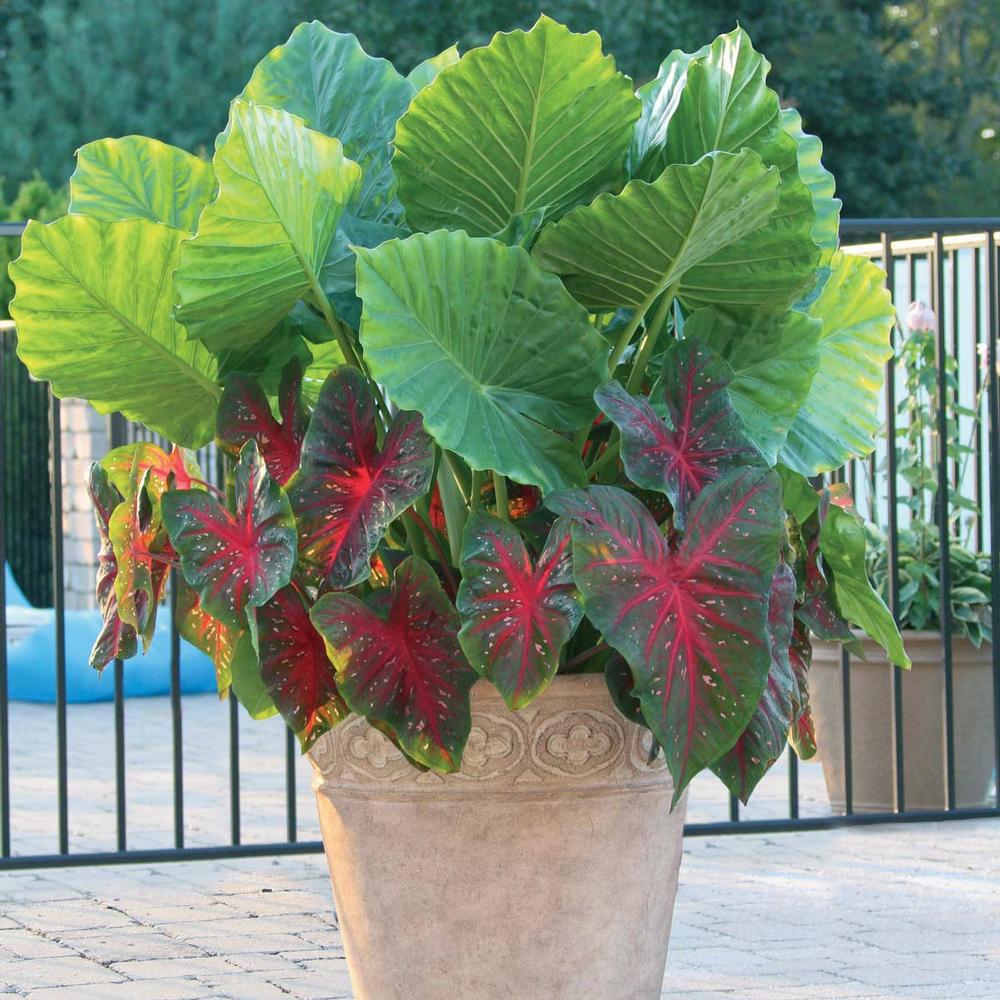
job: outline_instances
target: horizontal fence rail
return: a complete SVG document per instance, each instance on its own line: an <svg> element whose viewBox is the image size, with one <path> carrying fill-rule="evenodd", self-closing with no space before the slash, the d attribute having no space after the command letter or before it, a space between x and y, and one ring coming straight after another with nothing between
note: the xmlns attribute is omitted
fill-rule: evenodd
<svg viewBox="0 0 1000 1000"><path fill-rule="evenodd" d="M173 622L178 596L172 587L167 598L169 687L162 698L126 698L126 670L142 670L142 660L105 670L111 696L107 705L69 704L66 670L87 654L68 608L64 533L77 512L65 509L64 469L79 470L63 452L77 430L64 426L64 405L29 376L14 354L16 330L0 324L0 562L13 562L17 579L33 603L52 608L42 627L52 632L54 700L52 705L13 704L9 698L7 594L0 578L0 869L288 854L321 851L313 809L301 809L308 797L307 772L291 733L277 721L243 725L242 712L231 693L226 706L212 705L213 695L185 695L180 638ZM816 763L801 764L790 751L760 785L766 805L743 807L713 784L694 782L688 835L774 832L872 824L1000 816L1000 651L992 647L992 799L963 806L956 790L956 684L952 620L949 612L951 547L959 531L975 550L988 553L992 594L1000 595L1000 396L997 383L1000 294L997 254L1000 218L969 219L845 219L840 230L846 251L867 256L883 266L900 321L893 335L897 350L905 338L905 314L910 301L925 301L936 313L938 427L931 437L939 498L964 492L974 501L962 520L944 507L934 516L941 557L941 651L944 787L943 808L912 808L908 803L904 768L910 747L905 739L902 671L891 669L892 808L861 812L855 798L857 758L852 681L858 666L846 648L841 656L843 813L830 812ZM850 484L860 512L883 527L887 536L889 605L898 616L900 606L899 535L913 525L909 486L900 475L896 445L906 384L898 358L887 362L881 412L885 428L872 459L852 463L829 478ZM157 437L115 415L100 425L109 446ZM212 445L196 454L207 481L224 483L224 457ZM950 454L948 440L956 436L970 443L968 453ZM0 222L0 238L18 238L22 225ZM956 428L947 425L947 403L961 406ZM1000 606L991 605L994 635L1000 628ZM40 517L49 530L30 532ZM90 828L97 822L104 832L102 841ZM79 747L80 731L94 745ZM29 617L43 612L10 608ZM19 481L31 478L33 494Z"/></svg>

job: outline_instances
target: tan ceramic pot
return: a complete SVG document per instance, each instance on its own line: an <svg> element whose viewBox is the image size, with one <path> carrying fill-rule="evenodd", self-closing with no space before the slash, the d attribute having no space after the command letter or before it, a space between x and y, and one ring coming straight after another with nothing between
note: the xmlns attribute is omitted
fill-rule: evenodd
<svg viewBox="0 0 1000 1000"><path fill-rule="evenodd" d="M649 734L617 713L600 674L559 677L529 708L511 714L493 687L481 681L473 690L473 723L461 773L444 777L414 770L382 735L357 718L349 720L318 741L311 752L321 825L345 950L357 1000L660 1000L680 860L685 803L670 813L672 785L662 759L648 765Z"/></svg>
<svg viewBox="0 0 1000 1000"><path fill-rule="evenodd" d="M940 633L904 631L904 644L912 662L912 669L902 673L905 808L909 810L946 808L945 769L944 679ZM856 812L887 812L896 807L895 729L892 690L892 668L881 649L869 639L863 640L867 661L852 657L850 665L853 807ZM991 648L987 643L977 650L967 639L953 640L953 671L956 797L957 807L982 806L989 795L994 762ZM845 812L845 776L841 650L838 644L815 641L809 678L810 698L817 731L818 747L833 811Z"/></svg>

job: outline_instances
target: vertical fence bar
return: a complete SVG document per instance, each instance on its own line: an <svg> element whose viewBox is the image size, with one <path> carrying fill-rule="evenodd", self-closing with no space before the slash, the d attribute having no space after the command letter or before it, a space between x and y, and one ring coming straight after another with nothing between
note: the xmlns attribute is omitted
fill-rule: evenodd
<svg viewBox="0 0 1000 1000"><path fill-rule="evenodd" d="M959 251L954 248L946 252L950 261L951 319L951 356L956 361L956 378L955 399L956 405L961 403L959 359L960 359L959 333L960 311L960 300L958 292L960 276L959 261ZM953 487L957 496L960 489L961 455L956 453L951 460L951 470ZM956 412L955 419L956 435L961 442L961 424L959 416ZM955 518L954 536L959 539L961 527L960 518Z"/></svg>
<svg viewBox="0 0 1000 1000"><path fill-rule="evenodd" d="M55 637L55 676L57 732L58 834L59 854L67 854L69 850L68 815L67 691L66 678L65 617L62 500L61 412L59 399L50 392L49 399L50 449L51 457L51 530L53 553L53 598Z"/></svg>
<svg viewBox="0 0 1000 1000"><path fill-rule="evenodd" d="M730 794L729 799L729 821L735 823L740 821L740 802L737 796Z"/></svg>
<svg viewBox="0 0 1000 1000"><path fill-rule="evenodd" d="M1000 335L1000 284L997 265L996 232L987 232L986 253L987 275L986 292L987 362L985 376L987 380L990 505L990 551L992 610L992 649L994 714L994 759L996 783L996 806L1000 810L1000 386L998 382L998 357L997 342Z"/></svg>
<svg viewBox="0 0 1000 1000"><path fill-rule="evenodd" d="M941 594L939 611L942 641L944 684L945 756L945 787L948 810L954 810L956 802L955 774L954 689L952 644L952 625L950 611L951 577L950 552L951 536L950 532L948 419L949 393L947 377L947 365L948 355L942 306L943 302L945 259L942 234L936 231L934 238L932 281L938 316L936 343L936 362L938 371L937 422L938 452L937 457L937 492L935 508L940 552L939 574Z"/></svg>
<svg viewBox="0 0 1000 1000"><path fill-rule="evenodd" d="M790 745L787 749L788 759L788 785L789 807L789 819L795 819L799 818L799 804L798 757Z"/></svg>
<svg viewBox="0 0 1000 1000"><path fill-rule="evenodd" d="M897 481L895 360L893 355L887 360L885 378L886 391L887 475L887 523L889 586L889 607L898 626L899 619L898 499ZM904 745L902 688L902 669L893 664L891 678L895 773L895 812L905 811ZM883 264L886 275L886 287L895 306L895 260L893 254L891 233L885 231L881 237ZM891 344L895 352L897 334L897 318L895 314L890 334Z"/></svg>
<svg viewBox="0 0 1000 1000"><path fill-rule="evenodd" d="M170 585L170 649L172 760L174 827L174 846L179 849L184 846L184 804L182 715L180 661L180 637L178 626L179 588L180 584L179 571L175 570L172 575Z"/></svg>
<svg viewBox="0 0 1000 1000"><path fill-rule="evenodd" d="M297 812L296 789L296 761L297 757L295 737L290 728L285 726L285 766L286 804L286 834L288 842L293 843L297 841Z"/></svg>
<svg viewBox="0 0 1000 1000"><path fill-rule="evenodd" d="M10 790L9 784L10 771L8 679L6 617L6 510L6 456L4 428L8 419L6 410L7 396L5 389L5 367L7 347L7 334L0 329L0 566L5 569L0 575L0 856L9 858L11 849Z"/></svg>
<svg viewBox="0 0 1000 1000"><path fill-rule="evenodd" d="M126 758L125 747L124 678L124 662L116 657L113 664L114 690L114 730L116 845L118 851L125 851L127 846ZM109 436L111 447L116 448L126 444L127 427L123 416L118 412L109 417Z"/></svg>
<svg viewBox="0 0 1000 1000"><path fill-rule="evenodd" d="M980 368L981 359L979 353L983 344L982 332L983 328L981 306L983 296L982 267L984 261L977 246L971 250L973 266L973 300L972 304L973 326L973 347L971 357L973 371L975 399L980 401L980 394L983 390L982 374ZM980 408L974 423L974 499L976 508L975 527L975 548L977 553L982 552L984 543L983 498L982 482L984 465L983 460L983 438Z"/></svg>
<svg viewBox="0 0 1000 1000"><path fill-rule="evenodd" d="M230 808L231 843L238 846L241 842L240 772L239 723L239 704L231 689L229 695L229 736Z"/></svg>

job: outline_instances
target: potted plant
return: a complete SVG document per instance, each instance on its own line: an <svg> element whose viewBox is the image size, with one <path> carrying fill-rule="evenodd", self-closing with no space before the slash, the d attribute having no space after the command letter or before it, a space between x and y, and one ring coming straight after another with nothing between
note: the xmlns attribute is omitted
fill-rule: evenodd
<svg viewBox="0 0 1000 1000"><path fill-rule="evenodd" d="M981 397L970 409L957 405L957 360L948 357L944 370L948 399L948 454L956 467L956 478L949 484L945 512L949 542L950 589L942 595L937 465L940 455L938 428L936 318L924 303L913 302L908 311L908 334L900 352L906 388L897 408L896 468L907 489L898 499L901 527L896 544L899 584L897 618L905 634L914 669L901 680L905 806L914 809L947 808L943 661L942 598L948 608L953 675L956 805L971 808L986 803L993 774L992 643L989 555L971 549L976 520L983 515L973 497L965 495L974 440L959 438L959 420L963 417L972 436L979 425ZM853 809L860 812L886 812L897 807L894 695L883 652L869 640L845 632L816 643L813 658L813 707L823 749L822 763L833 810L845 809L844 698L839 637L847 640L850 651L861 656L851 664L851 693ZM868 572L882 597L888 600L890 584L889 538L877 525L866 525Z"/></svg>
<svg viewBox="0 0 1000 1000"><path fill-rule="evenodd" d="M98 589L107 624L94 650L95 667L141 648L172 579L182 634L214 657L220 681L256 716L279 711L314 761L318 802L345 946L358 1000L417 996L650 998L660 996L689 781L708 767L744 800L790 740L805 755L813 750L807 688L807 529L819 501L805 477L871 451L892 312L878 267L837 251L839 206L817 142L765 84L769 65L739 29L692 54L670 53L658 77L635 92L593 33L580 35L543 16L530 31L510 31L460 57L451 49L403 77L348 36L306 23L258 64L208 162L141 136L103 140L81 148L67 217L28 227L14 274L20 357L55 390L142 422L178 445L170 454L145 444L115 450L90 472L104 544ZM899 638L862 568L838 564L835 607L887 645ZM187 453L214 438L232 459L225 491L212 488Z"/></svg>

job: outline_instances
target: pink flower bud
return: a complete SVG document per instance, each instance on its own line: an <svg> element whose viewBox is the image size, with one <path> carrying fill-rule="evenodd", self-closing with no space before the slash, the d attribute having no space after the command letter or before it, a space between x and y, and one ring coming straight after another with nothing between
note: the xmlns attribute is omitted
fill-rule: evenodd
<svg viewBox="0 0 1000 1000"><path fill-rule="evenodd" d="M919 301L912 301L907 312L907 325L910 332L923 331L936 331L937 326L935 313L926 302Z"/></svg>

